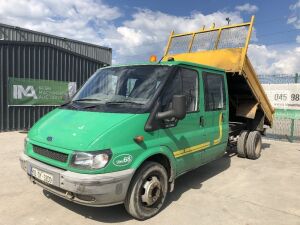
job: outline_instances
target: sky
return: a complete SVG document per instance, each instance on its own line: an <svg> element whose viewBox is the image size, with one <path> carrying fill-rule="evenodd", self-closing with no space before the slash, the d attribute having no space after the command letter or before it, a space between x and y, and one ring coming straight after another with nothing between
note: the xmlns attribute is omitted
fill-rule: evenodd
<svg viewBox="0 0 300 225"><path fill-rule="evenodd" d="M0 0L0 23L12 25L52 34L113 48L113 64L118 64L148 61L150 55L162 56L169 34L173 29L177 33L190 32L198 30L204 25L209 28L214 22L217 27L227 24L226 17L230 18L232 24L250 21L251 15L255 15L255 21L254 30L248 52L250 58L258 74L289 74L300 72L300 0L254 0L250 1L236 0L186 0L182 1L156 0L147 1L142 0L38 0Z"/></svg>

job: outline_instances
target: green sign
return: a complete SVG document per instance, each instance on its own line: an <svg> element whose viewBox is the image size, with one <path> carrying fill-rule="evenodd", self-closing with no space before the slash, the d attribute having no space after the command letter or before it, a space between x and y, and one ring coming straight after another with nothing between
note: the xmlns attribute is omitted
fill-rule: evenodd
<svg viewBox="0 0 300 225"><path fill-rule="evenodd" d="M275 109L275 118L282 118L289 119L293 119L297 120L300 119L300 110L294 110L286 109L288 110L280 109Z"/></svg>
<svg viewBox="0 0 300 225"><path fill-rule="evenodd" d="M28 106L37 105L51 105L55 106L64 103L64 97L71 94L69 90L74 93L74 85L76 87L76 83L72 82L67 82L48 80L42 80L19 78L9 78L8 83L8 104L13 106L14 105Z"/></svg>

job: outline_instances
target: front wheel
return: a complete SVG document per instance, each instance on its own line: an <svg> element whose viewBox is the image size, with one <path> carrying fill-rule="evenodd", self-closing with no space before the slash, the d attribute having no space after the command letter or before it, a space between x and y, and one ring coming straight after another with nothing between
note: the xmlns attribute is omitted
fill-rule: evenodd
<svg viewBox="0 0 300 225"><path fill-rule="evenodd" d="M133 179L131 183L124 203L126 208L127 212L135 218L140 220L144 220L149 218L157 214L161 209L165 200L167 194L168 186L168 177L166 169L160 164L155 162L146 162L137 172Z"/></svg>

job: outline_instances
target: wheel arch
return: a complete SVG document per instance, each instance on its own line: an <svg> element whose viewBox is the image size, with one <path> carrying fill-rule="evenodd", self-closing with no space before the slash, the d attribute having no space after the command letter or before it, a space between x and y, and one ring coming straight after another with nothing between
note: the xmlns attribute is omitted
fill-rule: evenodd
<svg viewBox="0 0 300 225"><path fill-rule="evenodd" d="M147 150L147 154L143 154L138 157L133 164L133 165L136 169L136 170L133 177L145 162L150 161L156 162L164 166L167 171L169 180L169 182L173 182L175 180L176 174L176 166L175 159L172 153L167 147L163 146L159 147L159 149L149 149Z"/></svg>

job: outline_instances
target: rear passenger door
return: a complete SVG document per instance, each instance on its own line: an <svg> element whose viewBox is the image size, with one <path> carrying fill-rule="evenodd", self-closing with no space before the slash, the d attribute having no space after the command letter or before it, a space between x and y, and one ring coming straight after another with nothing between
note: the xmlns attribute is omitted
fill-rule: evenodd
<svg viewBox="0 0 300 225"><path fill-rule="evenodd" d="M200 106L204 108L203 126L207 135L210 145L204 152L203 157L203 161L207 162L211 161L219 157L224 154L226 148L228 137L228 115L227 88L226 78L224 73L220 72L208 71L204 70L202 71L203 99L203 104Z"/></svg>

